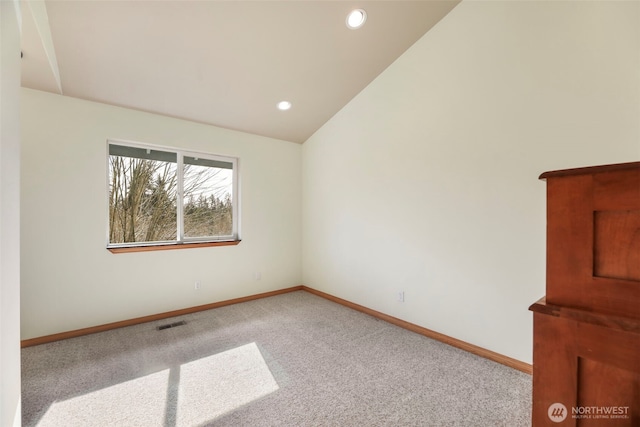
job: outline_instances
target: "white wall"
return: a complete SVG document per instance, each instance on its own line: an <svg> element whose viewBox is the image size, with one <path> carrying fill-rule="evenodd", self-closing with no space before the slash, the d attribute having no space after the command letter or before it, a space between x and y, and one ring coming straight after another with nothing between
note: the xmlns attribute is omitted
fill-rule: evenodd
<svg viewBox="0 0 640 427"><path fill-rule="evenodd" d="M303 145L303 280L306 285L491 350L530 363L532 350L532 316L526 308L545 293L545 184L536 178L546 170L640 160L640 2L471 2L464 1L448 15ZM406 303L395 302L395 291L405 290Z"/></svg>
<svg viewBox="0 0 640 427"><path fill-rule="evenodd" d="M22 338L26 339L299 285L301 281L301 145L160 116L31 90L22 89ZM124 139L239 157L241 196L241 243L237 246L217 247L122 254L113 254L105 249L107 220L106 175L106 138ZM194 291L195 280L201 281L202 290ZM254 272L261 272L261 280L254 280Z"/></svg>
<svg viewBox="0 0 640 427"><path fill-rule="evenodd" d="M20 19L18 2L8 1L0 1L0 154L0 339L0 426L20 426L20 401L21 391L20 368L20 237L19 233L20 221L20 127L19 118L20 92L20 38L19 27Z"/></svg>

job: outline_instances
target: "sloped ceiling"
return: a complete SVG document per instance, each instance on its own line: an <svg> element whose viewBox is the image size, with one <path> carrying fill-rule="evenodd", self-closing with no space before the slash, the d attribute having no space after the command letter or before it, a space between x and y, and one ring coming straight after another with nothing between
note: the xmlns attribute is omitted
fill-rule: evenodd
<svg viewBox="0 0 640 427"><path fill-rule="evenodd" d="M23 2L23 86L89 100L151 112L299 143L303 142L457 5L458 1L152 1L85 1L53 0L44 2ZM356 8L366 9L368 19L362 28L353 31L345 25L347 13ZM294 105L289 111L279 111L275 105L282 100L289 100Z"/></svg>

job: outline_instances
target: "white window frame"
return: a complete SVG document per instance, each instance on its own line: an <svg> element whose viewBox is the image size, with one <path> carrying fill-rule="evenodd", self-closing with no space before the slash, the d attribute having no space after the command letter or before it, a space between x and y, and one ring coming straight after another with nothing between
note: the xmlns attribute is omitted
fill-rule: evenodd
<svg viewBox="0 0 640 427"><path fill-rule="evenodd" d="M172 147L115 139L107 139L106 150L106 219L106 248L117 248L140 247L170 245L179 245L189 243L224 242L240 241L239 222L240 199L239 194L239 173L238 169L239 159L235 157L187 150ZM177 176L177 240L143 242L111 243L109 225L110 216L109 207L110 183L110 156L109 145L117 145L144 149L157 150L176 154L177 158L176 172ZM194 157L209 160L232 163L232 234L223 236L185 237L184 232L183 194L184 164L184 157Z"/></svg>

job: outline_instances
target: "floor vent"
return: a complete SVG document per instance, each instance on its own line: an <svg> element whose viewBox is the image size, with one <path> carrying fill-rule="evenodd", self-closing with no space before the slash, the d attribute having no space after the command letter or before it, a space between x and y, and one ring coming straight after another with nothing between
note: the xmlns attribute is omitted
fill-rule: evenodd
<svg viewBox="0 0 640 427"><path fill-rule="evenodd" d="M162 330L171 328L184 325L187 323L184 321L180 321L173 323L169 324L161 325L157 327L157 330Z"/></svg>

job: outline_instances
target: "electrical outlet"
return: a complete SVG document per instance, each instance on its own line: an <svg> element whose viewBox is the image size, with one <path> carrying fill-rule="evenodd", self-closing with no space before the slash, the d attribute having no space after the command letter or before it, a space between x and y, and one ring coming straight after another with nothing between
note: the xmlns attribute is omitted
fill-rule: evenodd
<svg viewBox="0 0 640 427"><path fill-rule="evenodd" d="M254 280L258 281L261 280L261 272L257 271L255 272L254 273Z"/></svg>
<svg viewBox="0 0 640 427"><path fill-rule="evenodd" d="M196 290L200 290L201 286L201 282L200 281L196 281L194 285L194 289Z"/></svg>
<svg viewBox="0 0 640 427"><path fill-rule="evenodd" d="M405 298L404 291L398 291L396 294L396 300L399 302L404 302Z"/></svg>

